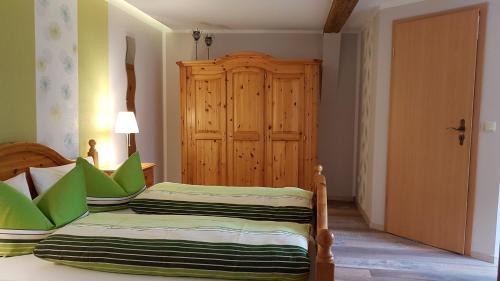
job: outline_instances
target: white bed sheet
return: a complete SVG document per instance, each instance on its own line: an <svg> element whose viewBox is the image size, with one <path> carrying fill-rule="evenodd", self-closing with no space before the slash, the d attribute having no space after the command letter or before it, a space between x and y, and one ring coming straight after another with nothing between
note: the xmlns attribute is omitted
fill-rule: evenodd
<svg viewBox="0 0 500 281"><path fill-rule="evenodd" d="M0 258L0 280L4 281L89 281L166 281L219 281L221 280L210 279L190 278L172 277L133 275L112 273L102 272L76 268L52 263L38 258L33 255L25 255L16 257L4 258Z"/></svg>

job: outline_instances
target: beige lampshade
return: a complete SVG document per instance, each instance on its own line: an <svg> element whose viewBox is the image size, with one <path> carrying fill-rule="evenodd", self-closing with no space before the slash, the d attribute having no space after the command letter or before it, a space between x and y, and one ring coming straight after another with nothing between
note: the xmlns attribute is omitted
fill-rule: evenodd
<svg viewBox="0 0 500 281"><path fill-rule="evenodd" d="M126 134L135 133L139 133L139 131L135 115L133 112L119 112L116 120L115 127L115 133L122 133Z"/></svg>

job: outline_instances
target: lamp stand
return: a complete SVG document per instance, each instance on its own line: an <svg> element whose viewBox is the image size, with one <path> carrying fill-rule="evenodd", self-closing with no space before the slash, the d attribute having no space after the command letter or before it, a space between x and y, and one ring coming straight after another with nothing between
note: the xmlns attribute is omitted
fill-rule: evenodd
<svg viewBox="0 0 500 281"><path fill-rule="evenodd" d="M136 152L135 140L134 142L134 146L132 143L132 138L131 134L126 134L127 136L127 146L128 156L130 156L135 152Z"/></svg>

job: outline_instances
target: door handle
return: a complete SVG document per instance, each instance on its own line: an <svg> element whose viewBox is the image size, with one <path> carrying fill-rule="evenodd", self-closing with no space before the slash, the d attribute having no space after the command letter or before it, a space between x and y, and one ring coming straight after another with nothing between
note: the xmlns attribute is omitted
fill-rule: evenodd
<svg viewBox="0 0 500 281"><path fill-rule="evenodd" d="M460 122L459 127L455 128L456 127L448 127L447 130L457 132L459 133L458 137L459 141L459 145L460 143L461 147L464 143L465 139L465 133L466 129L465 124L465 119L461 119Z"/></svg>
<svg viewBox="0 0 500 281"><path fill-rule="evenodd" d="M456 128L452 127L448 127L447 130L459 132L464 133L466 131L465 124L465 119L461 119L460 122L460 126Z"/></svg>

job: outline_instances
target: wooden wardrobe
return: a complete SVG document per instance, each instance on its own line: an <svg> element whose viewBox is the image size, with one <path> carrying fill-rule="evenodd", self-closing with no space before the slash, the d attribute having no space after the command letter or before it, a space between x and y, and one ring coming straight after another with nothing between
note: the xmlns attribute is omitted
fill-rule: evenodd
<svg viewBox="0 0 500 281"><path fill-rule="evenodd" d="M182 148L182 182L192 184L244 186L265 186L276 187L293 186L309 188L312 184L313 167L317 162L317 112L320 88L320 60L280 60L264 54L249 52L230 54L217 60L177 62L180 68L180 77Z"/></svg>

